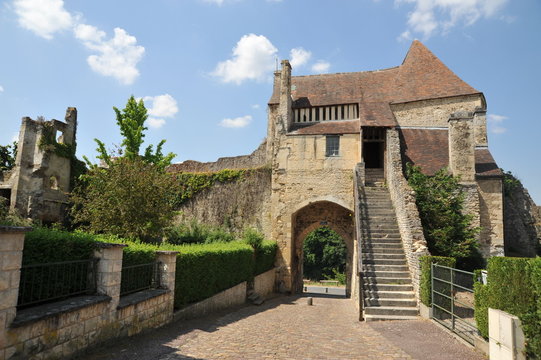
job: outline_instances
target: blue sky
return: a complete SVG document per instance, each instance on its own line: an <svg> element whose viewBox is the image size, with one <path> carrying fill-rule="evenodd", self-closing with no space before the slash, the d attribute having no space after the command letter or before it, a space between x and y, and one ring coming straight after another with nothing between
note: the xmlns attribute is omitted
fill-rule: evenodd
<svg viewBox="0 0 541 360"><path fill-rule="evenodd" d="M167 138L165 150L177 153L176 162L186 160L213 161L219 157L247 154L254 150L266 135L266 105L272 90L271 77L277 59L292 59L295 75L373 70L396 66L401 63L413 39L419 39L461 78L485 94L488 105L490 148L499 165L517 175L524 183L537 203L541 205L541 169L539 165L541 125L538 104L541 98L541 3L537 0L259 0L194 0L112 1L12 0L0 2L0 144L8 144L16 136L23 116L63 119L67 106L78 108L78 155L96 156L94 138L99 138L111 147L121 142L112 107L122 108L131 94L143 98L151 113L146 139L149 144Z"/></svg>

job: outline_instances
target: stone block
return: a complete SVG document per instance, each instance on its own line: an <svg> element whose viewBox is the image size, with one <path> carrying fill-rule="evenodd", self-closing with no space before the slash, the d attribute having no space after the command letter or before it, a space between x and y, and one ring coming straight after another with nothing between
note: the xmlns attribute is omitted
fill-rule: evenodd
<svg viewBox="0 0 541 360"><path fill-rule="evenodd" d="M22 256L22 252L20 251L6 251L0 253L0 270L4 271L11 270L19 270L21 266Z"/></svg>
<svg viewBox="0 0 541 360"><path fill-rule="evenodd" d="M2 301L0 301L0 311L7 310L16 306L18 297L18 288L8 288L0 293L1 297L2 297Z"/></svg>
<svg viewBox="0 0 541 360"><path fill-rule="evenodd" d="M18 251L22 251L23 249L24 241L20 239L20 237L16 234L4 234L0 239L0 252ZM23 238L24 240L24 236L23 234Z"/></svg>

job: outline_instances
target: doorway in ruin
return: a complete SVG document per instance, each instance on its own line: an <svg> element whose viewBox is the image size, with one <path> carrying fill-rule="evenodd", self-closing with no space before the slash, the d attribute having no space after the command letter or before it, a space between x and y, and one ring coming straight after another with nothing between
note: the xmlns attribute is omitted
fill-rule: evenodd
<svg viewBox="0 0 541 360"><path fill-rule="evenodd" d="M338 234L343 239L347 249L345 273L346 273L346 296L350 297L351 291L351 279L353 267L353 253L354 249L353 242L355 237L354 222L354 217L352 211L334 202L328 201L319 201L308 204L297 211L292 215L292 257L291 261L292 281L292 293L302 293L303 289L303 270L304 260L303 245L306 238L311 232L321 227L328 227Z"/></svg>

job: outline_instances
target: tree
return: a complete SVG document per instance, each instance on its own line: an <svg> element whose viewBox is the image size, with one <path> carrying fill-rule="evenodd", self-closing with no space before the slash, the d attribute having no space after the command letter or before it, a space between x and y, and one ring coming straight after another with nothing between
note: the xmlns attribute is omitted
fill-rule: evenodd
<svg viewBox="0 0 541 360"><path fill-rule="evenodd" d="M407 163L407 170L408 182L416 193L416 201L429 251L432 255L453 257L457 259L457 266L475 267L480 265L481 259L478 249L477 235L481 228L472 226L472 216L464 213L463 209L464 201L464 195L458 178L449 174L446 168L441 169L433 176L428 176L422 173L420 168Z"/></svg>
<svg viewBox="0 0 541 360"><path fill-rule="evenodd" d="M0 145L0 171L4 171L11 170L15 165L16 156L17 152L17 142L14 142L10 145L5 145L7 146Z"/></svg>
<svg viewBox="0 0 541 360"><path fill-rule="evenodd" d="M305 278L318 281L325 278L333 278L345 272L347 249L343 239L334 231L328 227L320 227L309 234L304 241L303 247L304 259L303 270Z"/></svg>
<svg viewBox="0 0 541 360"><path fill-rule="evenodd" d="M116 115L116 121L123 139L121 143L121 148L118 155L132 160L139 158L148 163L154 164L159 168L163 169L170 164L172 160L176 155L172 153L163 154L162 148L166 140L161 140L156 147L154 152L152 144L146 147L143 155L140 155L140 148L143 143L145 135L144 133L148 128L143 125L148 117L147 110L142 99L137 102L132 94L123 110L113 107ZM98 146L97 150L99 154L97 158L101 160L110 167L112 163L112 156L107 150L104 143L98 139L94 139ZM91 168L96 167L85 156L85 160Z"/></svg>
<svg viewBox="0 0 541 360"><path fill-rule="evenodd" d="M109 233L124 237L137 238L146 241L159 240L164 234L164 229L170 226L175 214L173 206L174 202L174 189L176 182L174 176L163 171L158 165L146 162L141 158L133 158L123 157L111 162L109 168L95 167L87 174L82 177L81 183L77 186L72 195L73 206L72 213L75 222L88 230L98 233Z"/></svg>

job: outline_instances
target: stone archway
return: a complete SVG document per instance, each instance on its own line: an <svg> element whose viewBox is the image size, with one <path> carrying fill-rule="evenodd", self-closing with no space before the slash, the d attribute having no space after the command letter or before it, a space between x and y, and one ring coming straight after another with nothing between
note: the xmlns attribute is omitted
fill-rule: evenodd
<svg viewBox="0 0 541 360"><path fill-rule="evenodd" d="M291 257L292 285L292 293L300 293L303 289L303 243L307 235L314 230L322 226L327 226L339 234L344 239L347 250L346 265L346 295L349 296L351 292L351 278L353 266L352 262L354 249L353 240L355 236L353 212L346 208L333 202L327 201L319 201L308 204L297 211L292 215L292 244L293 244Z"/></svg>

